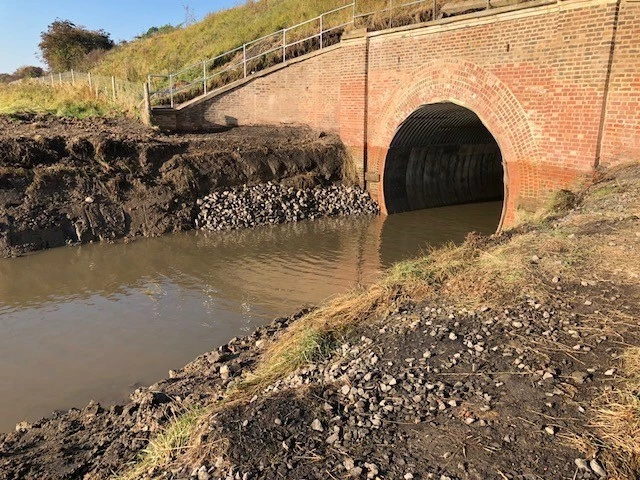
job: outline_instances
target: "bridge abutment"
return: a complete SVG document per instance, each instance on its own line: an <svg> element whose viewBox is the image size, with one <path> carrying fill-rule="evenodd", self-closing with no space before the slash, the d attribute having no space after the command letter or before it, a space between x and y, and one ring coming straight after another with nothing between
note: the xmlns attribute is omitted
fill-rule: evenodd
<svg viewBox="0 0 640 480"><path fill-rule="evenodd" d="M640 43L640 3L636 0L540 0L509 7L380 32L354 32L344 36L341 43L278 65L213 94L191 102L170 113L160 113L158 119L172 129L187 130L220 126L271 124L303 124L340 135L355 164L359 179L386 210L385 167L390 147L400 125L415 111L425 105L448 102L472 111L491 134L499 147L504 169L505 201L501 225L513 224L519 210L533 210L555 190L570 187L579 177L590 174L598 165L613 165L640 158L640 55L636 46Z"/></svg>
<svg viewBox="0 0 640 480"><path fill-rule="evenodd" d="M365 174L367 169L366 165L368 84L368 38L366 30L362 29L353 32L344 36L341 43L343 63L339 80L339 134L354 164L360 185L364 187L366 183Z"/></svg>

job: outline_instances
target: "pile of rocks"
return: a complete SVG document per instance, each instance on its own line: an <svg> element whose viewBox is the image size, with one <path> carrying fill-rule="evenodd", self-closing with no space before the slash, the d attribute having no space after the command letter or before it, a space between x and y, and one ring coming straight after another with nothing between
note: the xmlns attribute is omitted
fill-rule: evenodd
<svg viewBox="0 0 640 480"><path fill-rule="evenodd" d="M379 213L379 207L366 192L357 187L333 186L298 189L269 182L253 186L243 186L213 193L197 201L199 212L196 221L196 228L208 230L220 230L248 228L266 224L276 224L329 216L364 215L375 215Z"/></svg>

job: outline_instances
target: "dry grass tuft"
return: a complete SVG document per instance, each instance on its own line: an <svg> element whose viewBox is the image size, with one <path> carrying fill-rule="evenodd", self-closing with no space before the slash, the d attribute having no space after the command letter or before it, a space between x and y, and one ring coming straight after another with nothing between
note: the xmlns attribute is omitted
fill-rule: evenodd
<svg viewBox="0 0 640 480"><path fill-rule="evenodd" d="M271 382L288 374L305 365L322 360L328 356L339 338L344 336L350 327L358 321L365 321L382 308L388 308L388 304L399 292L378 284L373 288L340 296L325 306L309 314L297 321L280 337L275 340L266 350L256 369L236 387L241 391L255 392Z"/></svg>
<svg viewBox="0 0 640 480"><path fill-rule="evenodd" d="M595 419L592 425L597 435L603 453L602 457L609 472L620 479L633 478L640 470L640 347L629 348L623 353L621 365L621 380L615 389L604 392L595 403Z"/></svg>
<svg viewBox="0 0 640 480"><path fill-rule="evenodd" d="M135 466L124 475L119 477L120 480L134 480L142 477L155 469L168 464L178 456L192 447L192 435L199 420L206 416L206 411L202 408L193 407L186 410L181 415L175 416L173 420L169 423L161 433L150 441L148 445L141 453L138 461Z"/></svg>

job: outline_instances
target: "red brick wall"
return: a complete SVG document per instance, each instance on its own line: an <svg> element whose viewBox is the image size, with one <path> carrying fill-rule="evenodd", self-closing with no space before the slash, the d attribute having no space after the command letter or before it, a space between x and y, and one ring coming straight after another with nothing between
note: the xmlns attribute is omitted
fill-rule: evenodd
<svg viewBox="0 0 640 480"><path fill-rule="evenodd" d="M344 56L341 48L330 47L302 61L294 61L283 68L276 68L272 73L258 77L237 88L177 112L177 129L206 128L229 125L286 124L303 124L337 134L339 130L340 93L336 83L341 74Z"/></svg>
<svg viewBox="0 0 640 480"><path fill-rule="evenodd" d="M338 82L340 95L339 99L340 105L339 114L340 128L339 133L341 138L351 155L356 166L358 175L362 184L364 184L365 154L367 139L367 119L366 114L368 73L367 68L367 44L365 36L362 36L343 41L343 60L341 73Z"/></svg>
<svg viewBox="0 0 640 480"><path fill-rule="evenodd" d="M597 165L600 145L602 163L614 163L640 157L640 109L637 102L640 83L640 3L622 0L618 28L614 29L619 4L612 0L568 0L543 6L442 21L431 25L380 32L343 40L343 44L255 79L236 89L177 112L176 126L297 123L340 134L361 171L366 165L368 188L384 204L382 181L376 183L377 175L383 176L387 149L399 124L422 104L448 100L473 110L496 138L505 162L506 198L503 222L511 223L518 208L532 208L552 191L567 186ZM615 33L617 44L612 58L611 43ZM604 111L605 85L611 80Z"/></svg>
<svg viewBox="0 0 640 480"><path fill-rule="evenodd" d="M383 176L386 151L398 125L420 105L440 101L451 101L471 109L476 113L498 141L505 165L507 190L503 219L507 224L513 221L517 207L531 208L551 191L568 185L578 176L591 170L595 161L599 132L601 110L615 6L612 2L571 2L452 24L447 28L428 27L418 30L371 36L369 48L369 99L368 112L370 129L368 155L369 169L376 169ZM381 200L383 177L376 191Z"/></svg>
<svg viewBox="0 0 640 480"><path fill-rule="evenodd" d="M602 142L602 150L600 161L601 165L613 165L630 161L640 161L640 2L636 1L623 0L620 5L619 18L608 92Z"/></svg>

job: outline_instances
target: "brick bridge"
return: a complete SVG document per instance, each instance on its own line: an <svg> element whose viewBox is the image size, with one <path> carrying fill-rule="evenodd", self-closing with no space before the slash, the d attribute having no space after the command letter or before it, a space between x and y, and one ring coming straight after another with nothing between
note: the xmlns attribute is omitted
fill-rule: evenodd
<svg viewBox="0 0 640 480"><path fill-rule="evenodd" d="M153 121L162 128L177 130L206 129L226 125L303 124L340 135L353 160L363 183L387 213L492 198L505 198L501 225L512 224L519 209L530 210L556 190L568 186L600 165L612 165L640 159L640 0L567 0L559 2L539 1L379 32L355 31L345 35L338 44L265 70L212 94L191 101L175 109L152 110Z"/></svg>

